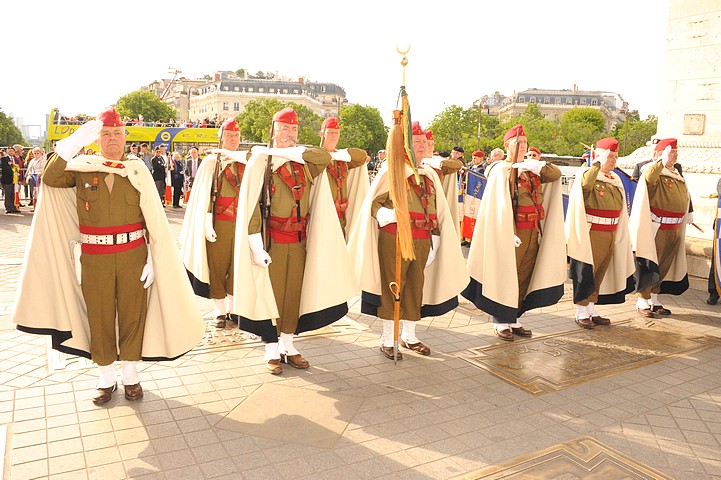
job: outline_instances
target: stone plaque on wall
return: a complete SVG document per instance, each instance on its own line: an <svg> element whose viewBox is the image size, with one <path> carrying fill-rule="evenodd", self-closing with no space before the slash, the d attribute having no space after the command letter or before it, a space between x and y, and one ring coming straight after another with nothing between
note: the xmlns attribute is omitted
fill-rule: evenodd
<svg viewBox="0 0 721 480"><path fill-rule="evenodd" d="M684 118L683 135L703 135L705 127L705 114L685 114Z"/></svg>

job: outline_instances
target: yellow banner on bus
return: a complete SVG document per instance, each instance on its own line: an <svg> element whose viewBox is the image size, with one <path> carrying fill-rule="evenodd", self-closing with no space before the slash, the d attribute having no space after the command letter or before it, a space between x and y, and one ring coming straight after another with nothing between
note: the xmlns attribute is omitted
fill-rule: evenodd
<svg viewBox="0 0 721 480"><path fill-rule="evenodd" d="M163 143L169 145L176 143L197 144L218 144L218 128L160 127L137 126L126 126L127 143L148 143L151 147ZM51 123L48 127L48 140L55 142L72 134L80 125L57 124Z"/></svg>

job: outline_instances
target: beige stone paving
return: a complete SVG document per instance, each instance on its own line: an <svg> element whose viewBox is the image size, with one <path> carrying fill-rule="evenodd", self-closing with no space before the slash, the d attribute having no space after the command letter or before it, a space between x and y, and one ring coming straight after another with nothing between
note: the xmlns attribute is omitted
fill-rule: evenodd
<svg viewBox="0 0 721 480"><path fill-rule="evenodd" d="M453 313L420 322L417 333L434 351L429 359L410 353L395 367L377 352L380 321L359 313L356 299L348 316L368 328L362 331L347 329L340 333L299 339L297 344L313 364L306 372L288 368L281 377L264 374L261 348L241 344L219 348L204 347L170 363L143 363L141 377L146 393L144 400L132 404L117 394L107 407L96 407L90 400L96 373L83 362L71 362L63 368L49 370L46 340L15 331L5 310L0 311L0 424L8 425L11 452L9 459L13 479L48 478L156 479L207 478L375 478L382 475L418 479L451 478L582 436L586 434L676 479L721 479L721 348L712 349L535 397L461 360L456 354L470 348L497 344L488 316L465 303ZM262 385L269 383L363 398L363 403L333 448L322 449L223 430L215 425ZM721 337L721 306L707 306L704 282L695 280L692 290L665 303L675 314L656 323ZM0 232L15 245L0 247L0 306L11 303L20 268L8 259L20 258L29 223L24 217L10 225L0 218ZM566 295L559 305L526 315L523 322L539 335L574 329L571 303ZM633 300L623 305L601 308L617 321L633 318ZM167 212L174 231L178 231L183 212ZM199 299L199 307L208 313L210 306ZM281 414L283 405L271 405Z"/></svg>

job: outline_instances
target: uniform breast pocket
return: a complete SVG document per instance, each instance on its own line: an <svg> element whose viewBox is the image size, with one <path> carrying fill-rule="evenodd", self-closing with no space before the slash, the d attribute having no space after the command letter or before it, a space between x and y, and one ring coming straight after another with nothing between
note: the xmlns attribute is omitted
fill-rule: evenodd
<svg viewBox="0 0 721 480"><path fill-rule="evenodd" d="M78 214L82 224L84 219L90 222L98 221L99 217L99 203L100 193L97 186L86 185L77 187Z"/></svg>
<svg viewBox="0 0 721 480"><path fill-rule="evenodd" d="M143 219L142 214L140 207L140 193L134 190L126 193L125 198L126 206L125 204L126 218L127 223L135 223L142 222Z"/></svg>

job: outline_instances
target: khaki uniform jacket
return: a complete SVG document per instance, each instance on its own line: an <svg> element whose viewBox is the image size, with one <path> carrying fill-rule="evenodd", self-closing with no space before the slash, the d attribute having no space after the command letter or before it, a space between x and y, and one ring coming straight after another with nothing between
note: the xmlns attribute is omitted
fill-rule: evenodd
<svg viewBox="0 0 721 480"><path fill-rule="evenodd" d="M80 241L78 214L82 214L83 222L98 222L101 216L86 210L83 199L89 194L82 180L87 177L103 177L110 173L127 178L135 191L124 190L123 213L116 213L124 219L142 218L146 226L149 252L152 256L155 280L148 290L148 302L141 358L148 360L172 360L191 350L203 337L204 323L193 298L190 284L180 280L186 277L164 210L158 201L157 193L151 175L140 159L133 157L124 158L119 162L110 162L99 156L80 155L68 162L65 175L82 184L72 188L56 188L46 185L37 205L21 273L20 285L13 319L20 330L31 333L51 335L53 349L90 358L88 319L81 286L77 283L71 245ZM42 290L44 295L36 296L37 290ZM118 189L123 182L116 178ZM138 205L142 214L136 213Z"/></svg>
<svg viewBox="0 0 721 480"><path fill-rule="evenodd" d="M511 199L509 177L511 166L509 162L499 161L494 163L486 170L488 181L481 204L473 235L473 240L468 256L468 270L472 280L462 294L479 308L506 323L511 323L526 311L536 308L556 304L563 294L563 286L567 276L565 250L558 247L564 244L562 192L559 180L542 184L543 206L546 218L541 223L543 234L539 239L539 249L528 291L523 303L519 305L519 290L514 239L515 229ZM519 204L526 203L519 195ZM557 168L548 165L543 168Z"/></svg>
<svg viewBox="0 0 721 480"><path fill-rule="evenodd" d="M680 231L681 239L670 269L665 278L659 279L659 259L656 250L655 239L660 224L651 221L651 206L669 211L689 213L690 197L683 177L675 171L667 170L661 161L655 161L644 166L634 199L629 222L630 237L636 260L636 270L635 275L636 291L640 291L661 280L661 292L679 295L689 288L686 259L685 242L686 220L681 225Z"/></svg>
<svg viewBox="0 0 721 480"><path fill-rule="evenodd" d="M591 236L596 232L590 231L590 225L586 219L586 208L621 210L615 236L611 262L599 290L598 304L616 304L625 302L625 294L632 292L634 287L634 263L628 226L628 220L623 183L616 173L610 173L612 179L598 173L601 165L596 164L588 168L582 168L578 171L569 196L569 205L565 222L567 249L570 259L569 274L574 286L574 302L580 301L588 297L594 290L594 267Z"/></svg>

